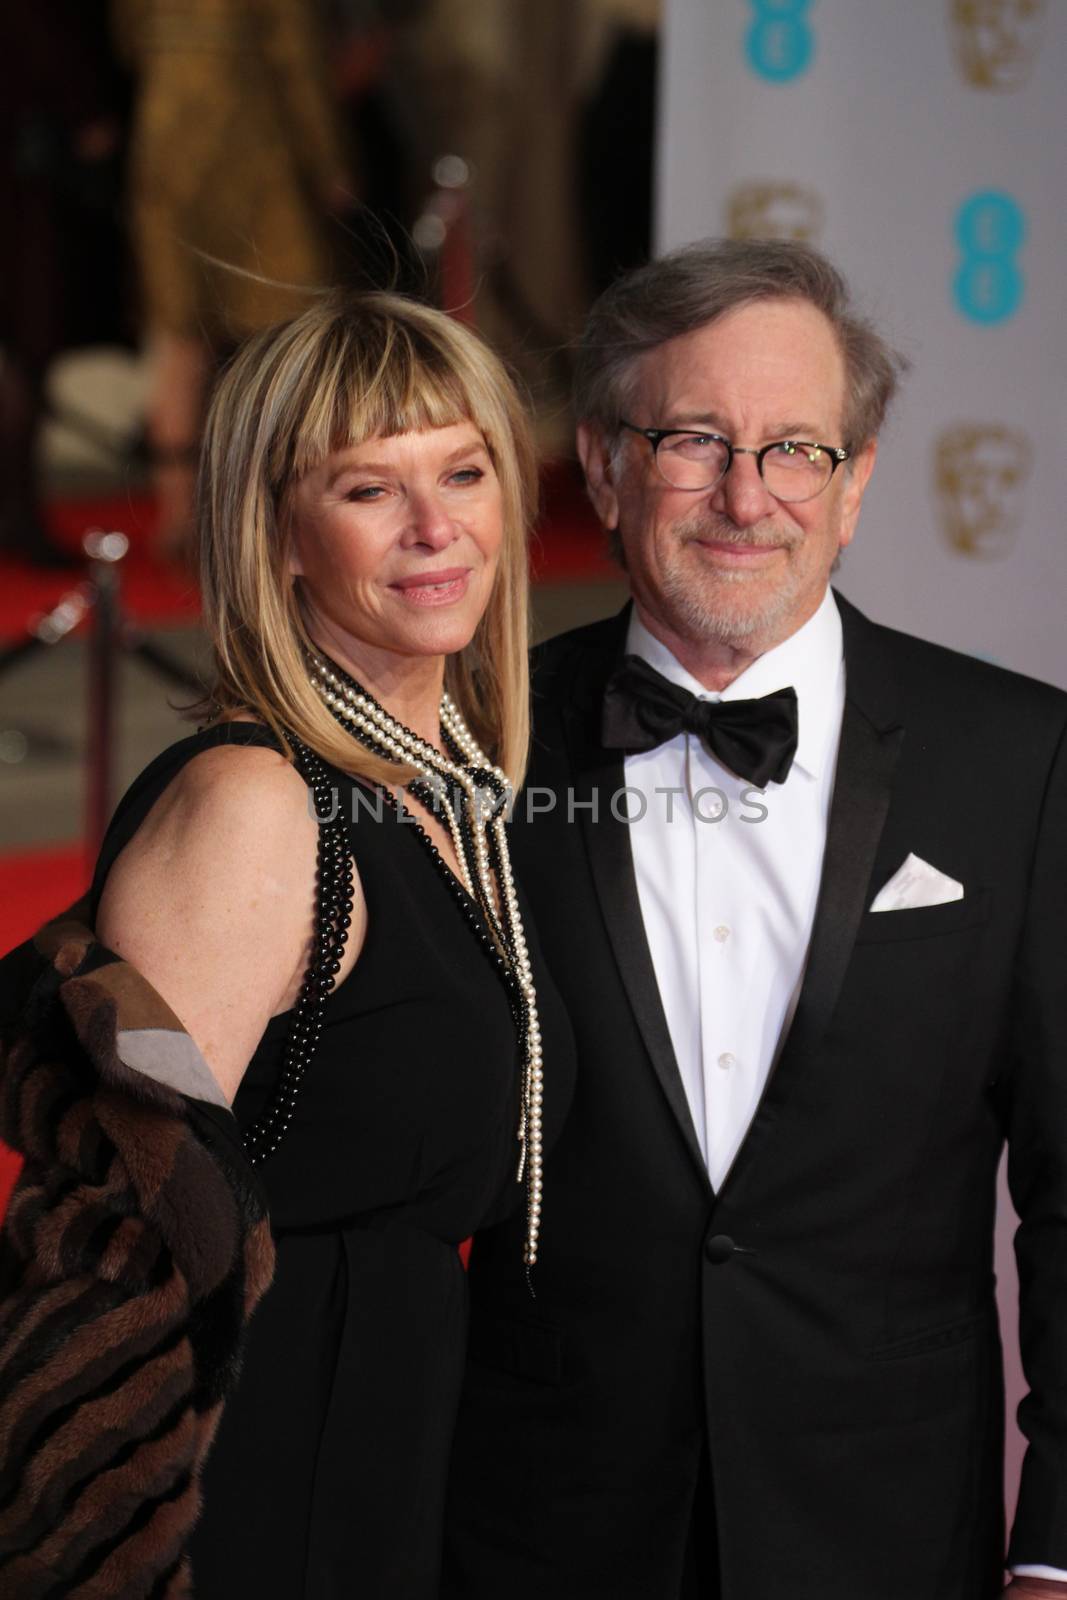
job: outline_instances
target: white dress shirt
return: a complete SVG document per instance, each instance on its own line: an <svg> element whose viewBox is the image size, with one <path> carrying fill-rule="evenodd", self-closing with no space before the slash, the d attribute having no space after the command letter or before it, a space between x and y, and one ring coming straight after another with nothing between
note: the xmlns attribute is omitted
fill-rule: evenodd
<svg viewBox="0 0 1067 1600"><path fill-rule="evenodd" d="M818 610L795 634L754 661L721 695L706 691L632 613L626 646L668 679L707 701L755 698L792 685L798 696L798 749L786 781L759 791L721 765L697 737L683 732L654 750L625 757L625 780L629 790L630 834L639 899L659 991L698 1140L714 1187L720 1187L745 1136L794 1011L806 963L821 873L845 695L841 621L829 589Z"/></svg>

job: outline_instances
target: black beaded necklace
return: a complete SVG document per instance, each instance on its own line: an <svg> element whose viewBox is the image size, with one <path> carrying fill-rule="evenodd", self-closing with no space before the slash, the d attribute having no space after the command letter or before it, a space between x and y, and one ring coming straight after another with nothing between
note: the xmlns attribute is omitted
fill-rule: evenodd
<svg viewBox="0 0 1067 1600"><path fill-rule="evenodd" d="M332 787L328 770L319 757L291 733L288 737L298 769L311 791L318 828L317 857L317 921L308 968L294 1010L280 1077L264 1113L244 1131L243 1141L251 1163L256 1167L274 1152L289 1126L302 1080L314 1054L323 1024L323 1012L328 996L334 989L351 923L353 875L347 829L342 817L331 809Z"/></svg>
<svg viewBox="0 0 1067 1600"><path fill-rule="evenodd" d="M448 695L442 699L441 726L447 760L390 716L360 685L333 662L318 655L311 656L312 682L337 721L367 749L384 760L416 762L423 771L406 788L429 812L447 822L465 882L453 871L427 829L395 793L382 785L381 797L415 833L505 989L523 1063L519 1182L525 1180L527 1229L524 1257L528 1275L537 1258L542 1196L541 1119L543 1092L541 1041L533 983L504 834L503 814L509 793L506 777L487 762ZM328 767L302 741L288 734L298 769L311 790L319 831L317 869L317 923L308 970L297 1001L278 1084L263 1115L245 1132L244 1143L254 1166L271 1156L289 1127L299 1090L321 1033L325 1003L335 986L351 922L353 876L347 827L336 804ZM499 886L499 912L492 894L492 882Z"/></svg>

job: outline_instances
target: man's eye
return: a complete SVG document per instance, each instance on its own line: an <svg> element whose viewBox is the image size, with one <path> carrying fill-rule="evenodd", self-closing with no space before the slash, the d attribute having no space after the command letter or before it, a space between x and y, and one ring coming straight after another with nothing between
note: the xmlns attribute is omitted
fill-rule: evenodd
<svg viewBox="0 0 1067 1600"><path fill-rule="evenodd" d="M716 436L693 433L688 433L669 438L664 443L670 452L689 457L706 456L721 449L721 442Z"/></svg>
<svg viewBox="0 0 1067 1600"><path fill-rule="evenodd" d="M781 441L770 448L769 456L782 464L808 467L821 465L823 461L823 452L819 446L797 441Z"/></svg>

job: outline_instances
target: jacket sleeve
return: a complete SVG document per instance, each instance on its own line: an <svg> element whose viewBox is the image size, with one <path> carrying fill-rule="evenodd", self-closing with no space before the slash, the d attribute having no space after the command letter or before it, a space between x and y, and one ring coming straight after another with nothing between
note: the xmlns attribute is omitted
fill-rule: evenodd
<svg viewBox="0 0 1067 1600"><path fill-rule="evenodd" d="M58 1594L92 1600L115 1596L174 1597L190 1593L186 1544L199 1508L199 1473L226 1397L236 1380L248 1317L271 1279L273 1252L263 1196L243 1153L233 1118L225 1107L174 1088L196 1047L149 985L78 926L67 922L47 950L24 946L0 965L7 1000L13 983L23 996L14 1021L8 1004L0 1062L0 1138L24 1158L0 1238L0 1591L10 1600Z"/></svg>
<svg viewBox="0 0 1067 1600"><path fill-rule="evenodd" d="M1065 730L1050 772L1033 862L1025 927L1019 954L1012 1013L1012 1090L1009 1109L1009 1188L1021 1222L1014 1239L1019 1275L1020 1341L1023 1366L1029 1392L1019 1407L1019 1424L1028 1442L1009 1554L1009 1565L1041 1564L1067 1570L1067 734Z"/></svg>

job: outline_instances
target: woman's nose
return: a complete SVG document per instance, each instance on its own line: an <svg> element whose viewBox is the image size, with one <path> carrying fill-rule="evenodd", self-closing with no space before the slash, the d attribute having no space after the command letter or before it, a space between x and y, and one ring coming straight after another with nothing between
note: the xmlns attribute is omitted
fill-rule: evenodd
<svg viewBox="0 0 1067 1600"><path fill-rule="evenodd" d="M441 498L433 493L422 493L411 498L409 502L409 516L403 539L407 544L420 544L435 550L444 548L457 538L457 528Z"/></svg>

